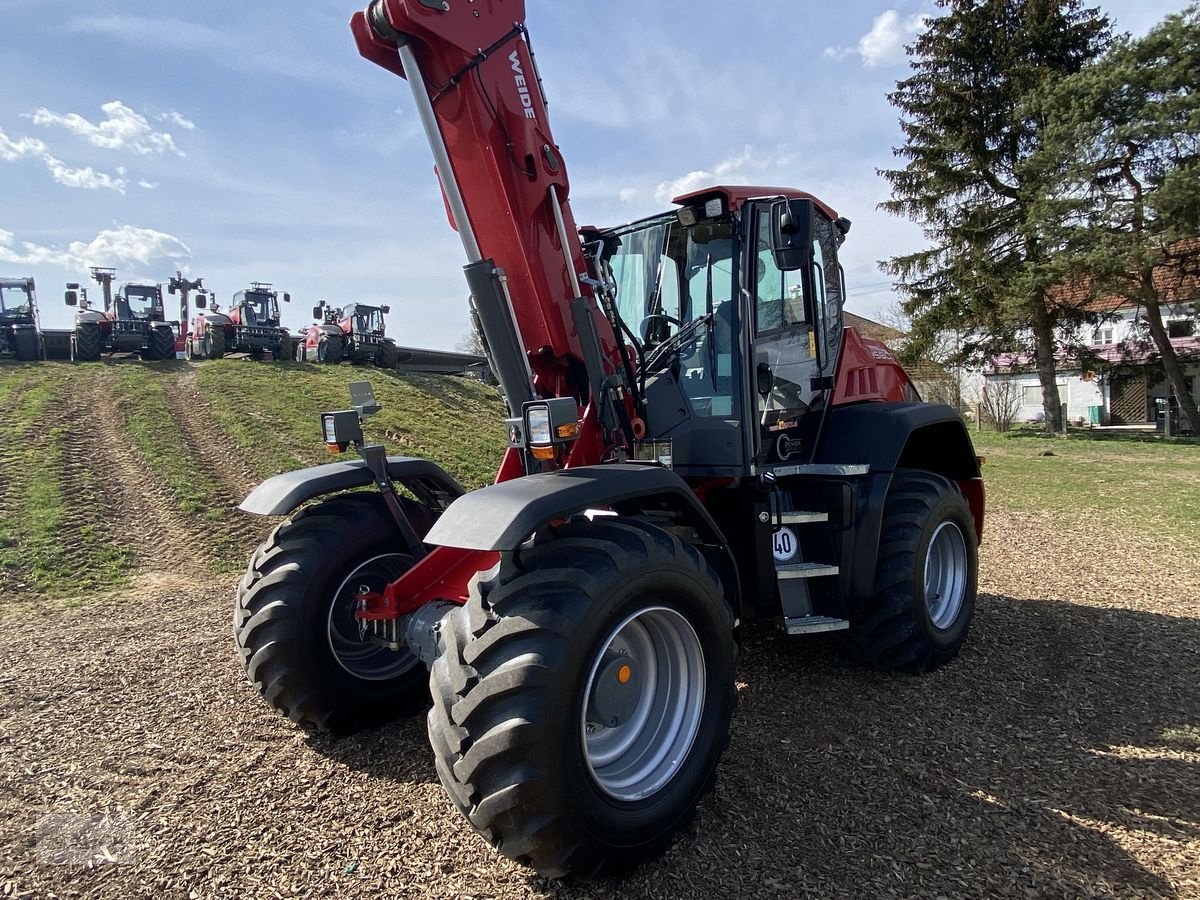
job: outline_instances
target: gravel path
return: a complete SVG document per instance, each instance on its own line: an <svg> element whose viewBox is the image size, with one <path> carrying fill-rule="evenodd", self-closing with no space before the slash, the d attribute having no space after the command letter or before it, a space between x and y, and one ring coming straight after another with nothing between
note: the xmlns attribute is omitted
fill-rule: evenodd
<svg viewBox="0 0 1200 900"><path fill-rule="evenodd" d="M968 648L955 664L924 678L887 677L846 664L821 641L787 642L764 631L751 632L739 675L740 703L717 787L667 854L622 883L553 884L495 856L448 805L434 774L421 720L408 721L342 741L306 737L265 707L242 678L232 651L230 585L147 580L137 591L79 610L28 607L5 618L0 636L0 898L388 896L487 897L675 897L1200 896L1200 555L1175 563L1160 547L1107 526L1064 534L1049 517L993 513L982 560L984 593Z"/></svg>

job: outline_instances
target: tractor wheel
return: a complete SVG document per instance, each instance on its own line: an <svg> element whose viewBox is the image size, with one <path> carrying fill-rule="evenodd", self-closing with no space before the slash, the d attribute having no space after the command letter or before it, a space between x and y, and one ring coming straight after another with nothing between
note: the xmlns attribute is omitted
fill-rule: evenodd
<svg viewBox="0 0 1200 900"><path fill-rule="evenodd" d="M149 337L149 343L146 355L147 360L159 361L173 358L175 354L175 336L169 328L152 328Z"/></svg>
<svg viewBox="0 0 1200 900"><path fill-rule="evenodd" d="M306 338L302 336L296 343L294 353L294 360L299 363L307 362L306 342Z"/></svg>
<svg viewBox="0 0 1200 900"><path fill-rule="evenodd" d="M317 350L317 359L319 363L334 364L340 363L343 359L344 345L343 339L339 336L335 335L324 334L319 338Z"/></svg>
<svg viewBox="0 0 1200 900"><path fill-rule="evenodd" d="M564 525L549 539L510 555L473 584L467 605L448 614L441 625L444 650L429 675L433 704L427 723L438 774L453 803L499 852L552 878L569 874L586 879L626 870L663 849L714 781L718 760L726 745L735 696L734 621L717 576L697 550L658 528L632 523L581 522Z"/></svg>
<svg viewBox="0 0 1200 900"><path fill-rule="evenodd" d="M16 327L13 332L14 355L17 361L28 362L38 360L39 356L38 337L37 332L32 328Z"/></svg>
<svg viewBox="0 0 1200 900"><path fill-rule="evenodd" d="M80 322L76 326L72 344L73 358L76 362L99 361L101 353L101 336L99 324L94 322Z"/></svg>
<svg viewBox="0 0 1200 900"><path fill-rule="evenodd" d="M223 328L210 325L206 327L205 347L207 359L214 360L219 359L223 357L225 353L225 334Z"/></svg>
<svg viewBox="0 0 1200 900"><path fill-rule="evenodd" d="M239 585L234 620L235 644L248 678L270 705L306 729L342 733L428 708L427 674L419 659L406 650L394 651L361 637L354 613L361 585L377 591L406 571L416 560L398 548L403 545L397 528L380 495L362 493L330 499L307 507L280 525L255 553ZM414 526L421 521L422 508L415 509Z"/></svg>
<svg viewBox="0 0 1200 900"><path fill-rule="evenodd" d="M977 548L973 516L963 496L950 481L934 473L912 470L896 470L885 501L873 596L850 602L850 628L842 643L852 657L882 669L918 673L934 670L957 655L966 638L973 615L977 588Z"/></svg>
<svg viewBox="0 0 1200 900"><path fill-rule="evenodd" d="M397 364L399 355L398 350L395 344L388 342L384 342L380 347L375 357L374 362L376 367L389 370L394 370Z"/></svg>

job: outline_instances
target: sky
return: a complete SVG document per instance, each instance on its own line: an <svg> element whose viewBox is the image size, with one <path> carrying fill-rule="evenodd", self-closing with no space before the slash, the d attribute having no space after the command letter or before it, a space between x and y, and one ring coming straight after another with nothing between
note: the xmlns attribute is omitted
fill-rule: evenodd
<svg viewBox="0 0 1200 900"><path fill-rule="evenodd" d="M0 22L0 276L37 278L43 327L68 327L72 316L61 298L66 281L87 281L89 265L117 266L119 280L165 281L178 270L215 290L220 301L255 281L270 282L293 297L284 325L306 325L316 300L390 304L389 331L401 344L450 350L469 330L461 243L447 223L430 155L404 82L358 56L347 23L356 6L336 0L154 4L132 0L1 0ZM670 2L527 0L527 22L550 104L551 124L569 170L576 221L611 226L669 209L672 196L710 183L790 185L816 194L855 223L842 250L851 310L871 318L887 317L895 297L877 261L923 246L919 229L876 208L889 194L876 169L891 166L901 130L885 96L908 71L905 50L934 8L928 0ZM1118 30L1140 34L1187 3L1182 0L1110 0L1099 4Z"/></svg>

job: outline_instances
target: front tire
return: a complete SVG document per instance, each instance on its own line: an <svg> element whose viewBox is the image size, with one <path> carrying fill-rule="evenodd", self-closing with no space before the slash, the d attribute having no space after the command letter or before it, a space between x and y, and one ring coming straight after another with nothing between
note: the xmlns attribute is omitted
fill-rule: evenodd
<svg viewBox="0 0 1200 900"><path fill-rule="evenodd" d="M850 604L851 627L843 645L850 655L877 668L914 673L929 672L956 657L967 637L976 601L978 564L974 520L965 499L952 482L934 473L914 470L897 470L886 495L873 595Z"/></svg>
<svg viewBox="0 0 1200 900"><path fill-rule="evenodd" d="M548 540L506 556L498 568L475 579L468 604L442 620L445 648L430 673L433 704L427 724L439 776L452 801L478 831L503 854L552 878L570 874L586 879L624 871L664 848L714 781L718 760L726 745L734 702L735 626L716 574L696 549L661 529L630 522L580 522L563 525Z"/></svg>
<svg viewBox="0 0 1200 900"><path fill-rule="evenodd" d="M425 709L428 705L427 674L420 661L406 650L393 651L360 637L354 613L360 586L379 591L416 562L405 552L399 532L381 496L365 493L332 498L307 507L279 526L255 553L238 588L234 622L235 643L247 676L270 705L302 727L321 732L345 732Z"/></svg>
<svg viewBox="0 0 1200 900"><path fill-rule="evenodd" d="M17 361L24 362L31 362L40 359L38 333L32 328L15 327L13 333L14 354Z"/></svg>
<svg viewBox="0 0 1200 900"><path fill-rule="evenodd" d="M214 360L221 359L225 354L225 333L223 328L219 326L214 326L210 324L206 326L205 347L205 355L210 360Z"/></svg>
<svg viewBox="0 0 1200 900"><path fill-rule="evenodd" d="M101 334L99 324L94 322L81 322L76 325L72 346L74 360L84 362L99 361L101 354Z"/></svg>
<svg viewBox="0 0 1200 900"><path fill-rule="evenodd" d="M380 347L376 354L374 362L376 367L388 370L394 370L398 362L399 354L398 350L395 344L386 340Z"/></svg>
<svg viewBox="0 0 1200 900"><path fill-rule="evenodd" d="M337 335L324 334L319 338L317 350L317 361L324 364L337 364L342 361L344 352L344 343L341 337Z"/></svg>
<svg viewBox="0 0 1200 900"><path fill-rule="evenodd" d="M175 354L175 336L172 330L168 328L151 328L146 356L149 361L160 361L173 358Z"/></svg>

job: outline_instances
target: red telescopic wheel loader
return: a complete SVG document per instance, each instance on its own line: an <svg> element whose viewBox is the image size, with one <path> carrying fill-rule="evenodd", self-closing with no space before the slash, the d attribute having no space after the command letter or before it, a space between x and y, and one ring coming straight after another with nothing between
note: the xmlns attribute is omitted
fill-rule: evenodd
<svg viewBox="0 0 1200 900"><path fill-rule="evenodd" d="M472 308L508 407L508 448L493 486L466 493L433 462L394 456L363 440L362 419L378 408L365 385L351 385L352 407L322 415L322 436L333 451L355 448L361 458L276 476L241 504L250 513L290 516L255 553L236 593L235 641L247 675L269 703L305 728L341 731L406 711L428 710L428 732L437 773L452 803L500 853L550 876L592 877L624 870L664 848L714 781L733 712L739 624L765 617L793 636L834 631L852 656L886 670L921 673L951 661L963 644L972 618L985 499L978 460L961 419L949 407L925 404L889 350L842 325L846 290L837 254L851 223L814 195L790 188L715 186L676 198L674 208L618 228L576 228L566 166L552 135L521 1L374 0L351 24L361 55L406 79L431 147L451 220L465 248ZM336 493L374 484L375 492Z"/></svg>
<svg viewBox="0 0 1200 900"><path fill-rule="evenodd" d="M103 295L103 310L95 309L89 304L86 291L79 283L69 283L64 296L66 305L77 308L74 329L70 337L70 356L73 361L98 361L104 353L136 355L144 360L155 361L174 359L179 324L166 321L162 288L159 284L141 283L124 283L115 294L112 289L117 270L105 267L92 267L91 276L101 287Z"/></svg>
<svg viewBox="0 0 1200 900"><path fill-rule="evenodd" d="M298 362L313 361L334 364L347 360L356 365L372 363L378 368L395 369L400 355L395 341L386 335L385 315L390 312L390 307L353 303L339 309L322 300L313 309L313 318L318 320L298 337L294 359Z"/></svg>
<svg viewBox="0 0 1200 900"><path fill-rule="evenodd" d="M218 359L227 355L242 354L254 360L286 360L292 357L292 339L288 330L281 325L280 301L290 302L290 294L276 292L271 284L254 282L249 289L236 292L227 310L220 310L215 301L200 293L196 300L198 312L189 329L186 353L189 359Z"/></svg>

